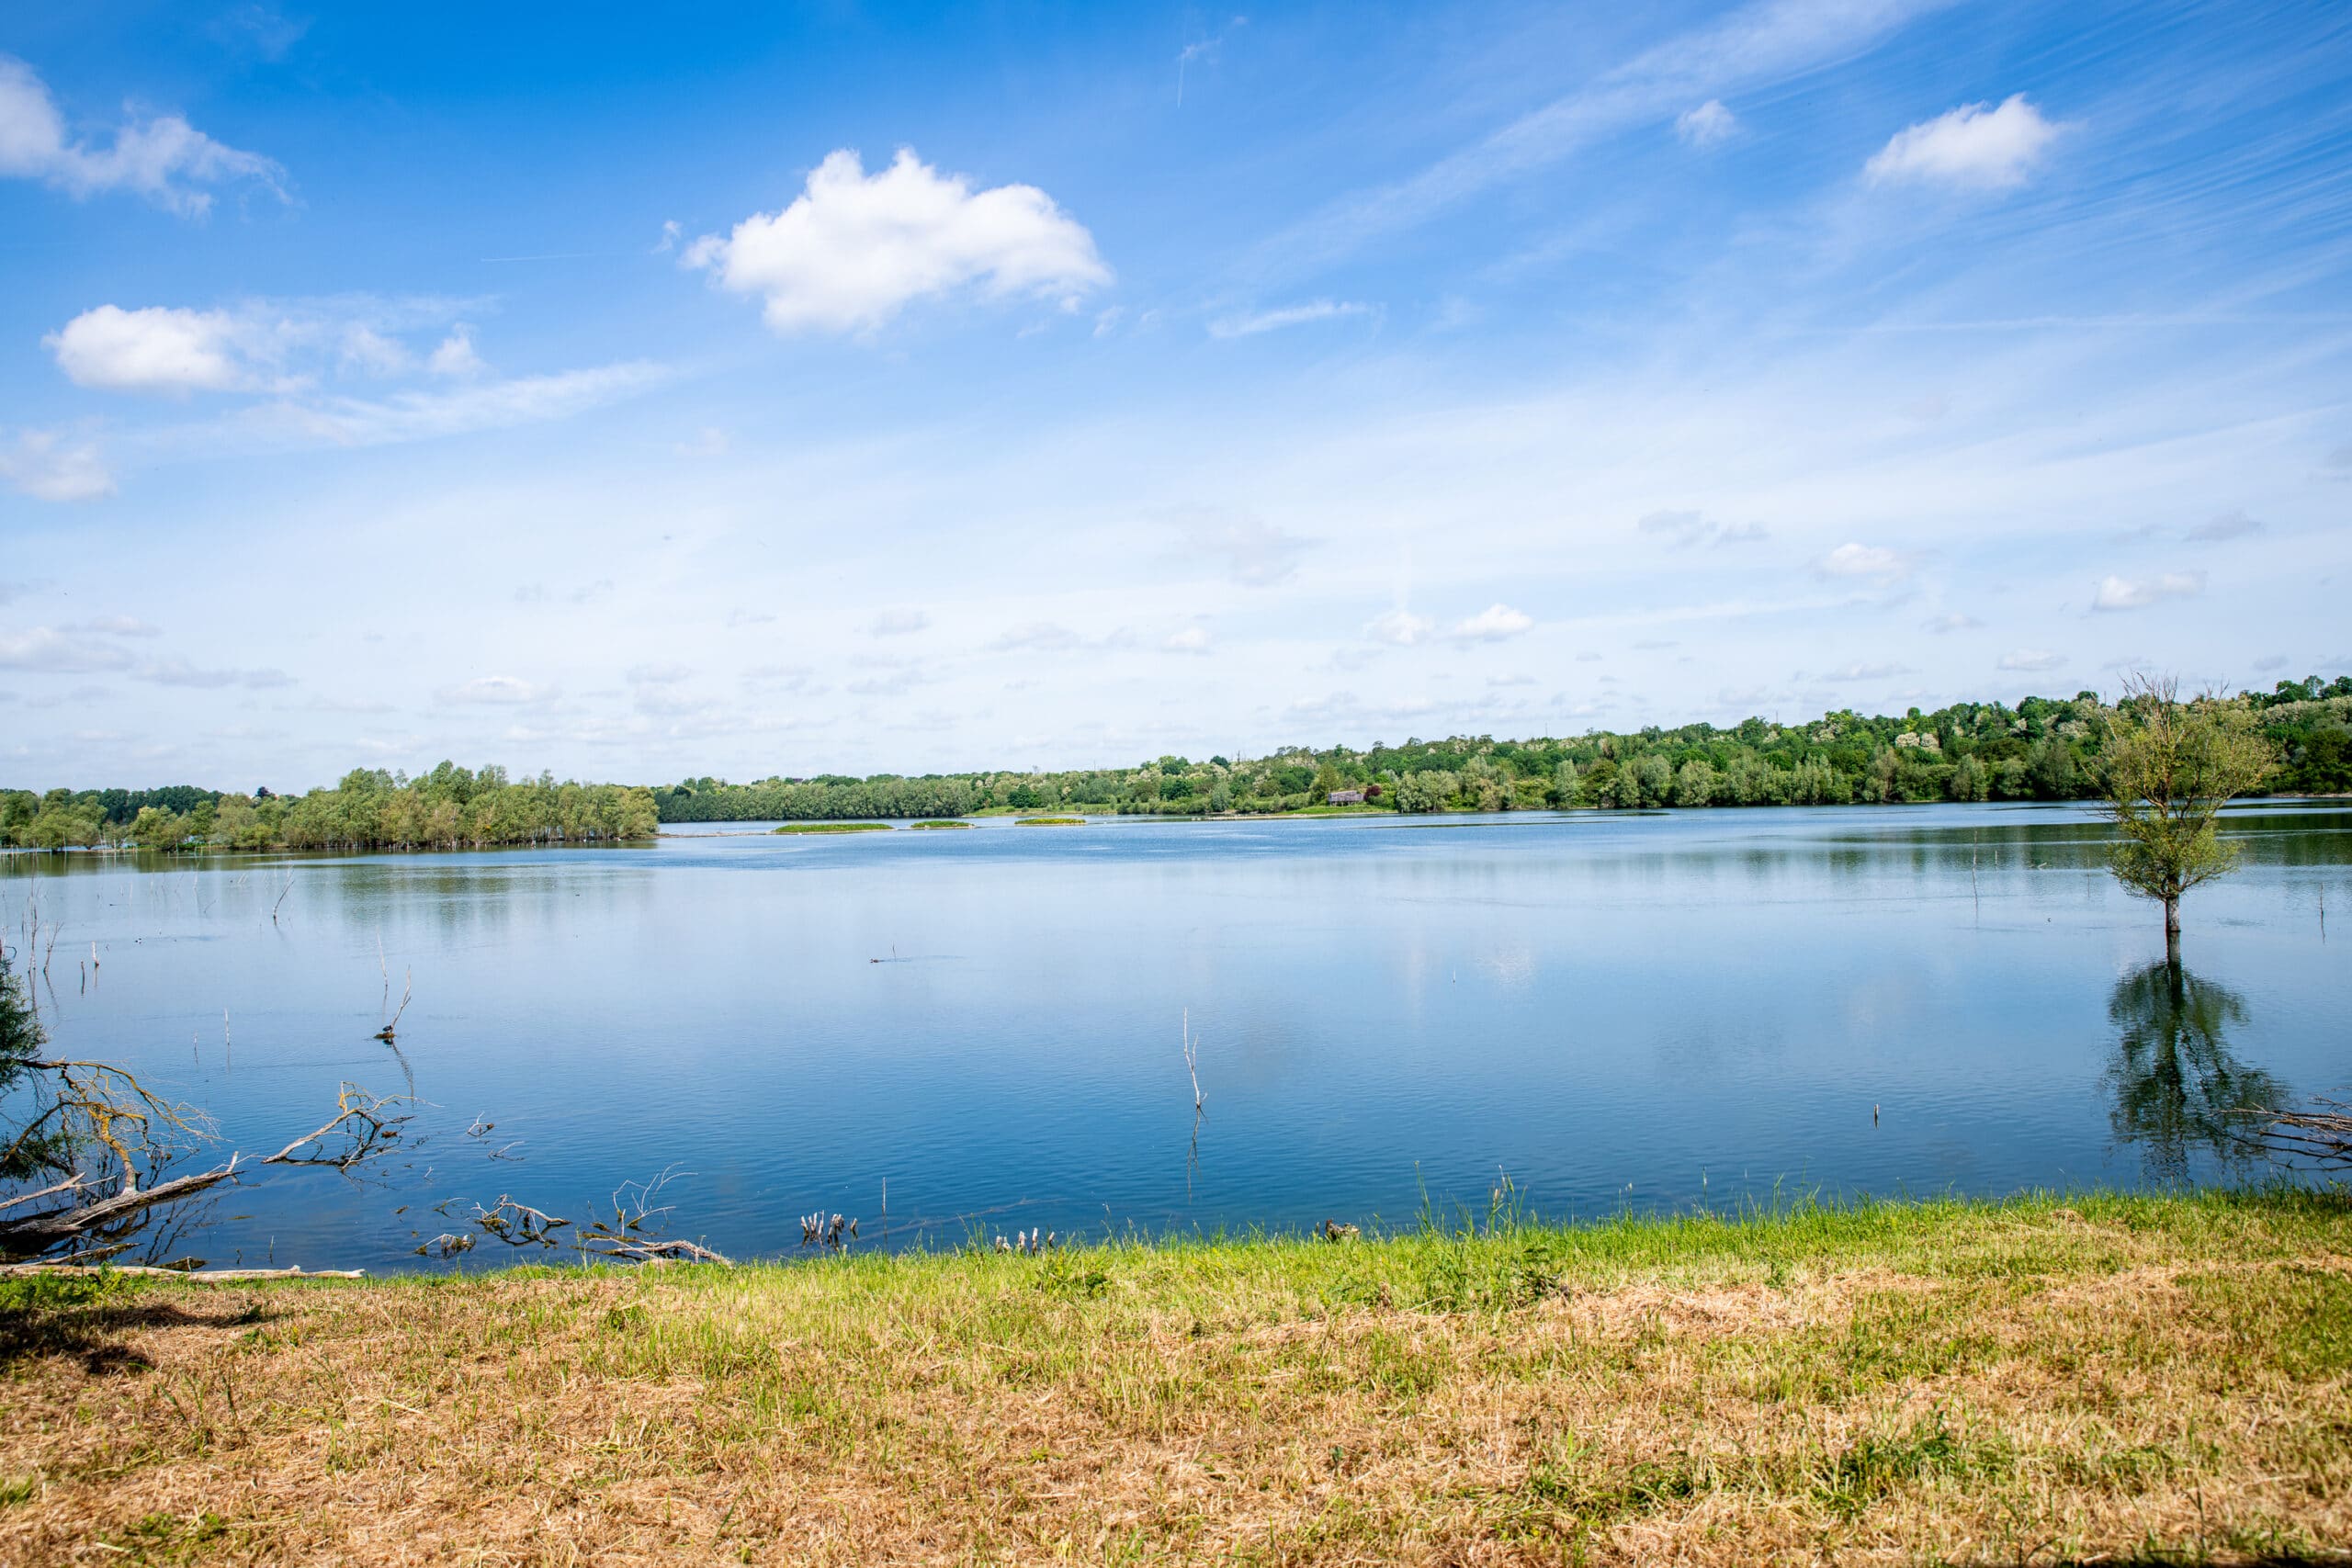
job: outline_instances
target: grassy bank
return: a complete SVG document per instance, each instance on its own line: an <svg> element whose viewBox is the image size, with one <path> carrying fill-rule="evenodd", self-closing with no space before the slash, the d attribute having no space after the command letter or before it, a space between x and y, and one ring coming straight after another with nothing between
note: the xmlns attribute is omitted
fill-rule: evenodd
<svg viewBox="0 0 2352 1568"><path fill-rule="evenodd" d="M2352 1546L2352 1209L2341 1198L2271 1194L1874 1206L1731 1222L1695 1219L1345 1242L1291 1240L839 1259L727 1271L552 1272L258 1286L3 1284L0 1562L1376 1562L2247 1561Z"/></svg>

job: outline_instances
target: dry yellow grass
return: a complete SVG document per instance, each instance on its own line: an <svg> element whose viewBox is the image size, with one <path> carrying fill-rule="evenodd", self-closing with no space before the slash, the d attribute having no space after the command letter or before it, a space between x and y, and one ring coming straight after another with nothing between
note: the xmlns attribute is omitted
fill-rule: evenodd
<svg viewBox="0 0 2352 1568"><path fill-rule="evenodd" d="M379 1563L1244 1562L1267 1562L2273 1561L2337 1554L2352 1539L2352 1213L2342 1199L2280 1194L1903 1206L1566 1230L1506 1225L1338 1246L1295 1240L841 1261L729 1271L523 1272L345 1285L26 1287L1 1314L0 1562Z"/></svg>

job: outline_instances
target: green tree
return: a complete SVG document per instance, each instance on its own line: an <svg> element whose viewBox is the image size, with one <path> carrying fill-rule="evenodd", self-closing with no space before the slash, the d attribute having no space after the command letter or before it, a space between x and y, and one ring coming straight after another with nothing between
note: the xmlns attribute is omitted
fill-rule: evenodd
<svg viewBox="0 0 2352 1568"><path fill-rule="evenodd" d="M2129 891L2162 905L2168 958L2177 963L2180 928L2179 905L2184 893L2236 868L2239 848L2219 839L2216 821L2225 802L2257 787L2275 759L2272 746L2255 727L2250 705L2207 696L2182 702L2176 679L2135 673L2128 677L2108 756L2107 814L2123 838L2110 861L2113 874Z"/></svg>

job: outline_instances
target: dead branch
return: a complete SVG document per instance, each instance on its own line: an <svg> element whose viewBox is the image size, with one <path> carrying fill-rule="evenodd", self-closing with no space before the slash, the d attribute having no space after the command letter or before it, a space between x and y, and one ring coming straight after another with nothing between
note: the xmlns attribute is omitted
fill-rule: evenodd
<svg viewBox="0 0 2352 1568"><path fill-rule="evenodd" d="M488 1233L509 1245L551 1247L558 1244L557 1231L571 1226L571 1221L553 1216L503 1194L492 1208L484 1210L477 1206L473 1223Z"/></svg>
<svg viewBox="0 0 2352 1568"><path fill-rule="evenodd" d="M359 1086L345 1081L337 1090L338 1115L261 1161L263 1165L321 1166L347 1171L384 1150L385 1146L398 1140L410 1116L389 1114L390 1108L413 1103L403 1096L373 1096Z"/></svg>
<svg viewBox="0 0 2352 1568"><path fill-rule="evenodd" d="M2352 1169L2352 1103L2322 1097L2312 1102L2323 1109L2291 1111L2247 1112L2262 1117L2264 1125L2251 1135L2251 1141L2277 1156L2321 1169Z"/></svg>

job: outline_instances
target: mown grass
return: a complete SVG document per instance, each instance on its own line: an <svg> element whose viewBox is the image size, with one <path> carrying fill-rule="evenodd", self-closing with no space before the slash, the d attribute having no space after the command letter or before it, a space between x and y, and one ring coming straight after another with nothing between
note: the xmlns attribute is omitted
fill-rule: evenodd
<svg viewBox="0 0 2352 1568"><path fill-rule="evenodd" d="M0 1562L1723 1562L2254 1561L2326 1556L2352 1545L2352 1212L2340 1194L2275 1192L1805 1207L1780 1214L1538 1227L1501 1215L1359 1243L1277 1238L1092 1246L1045 1255L854 1256L728 1270L555 1270L245 1287L10 1281L1 1301Z"/></svg>

